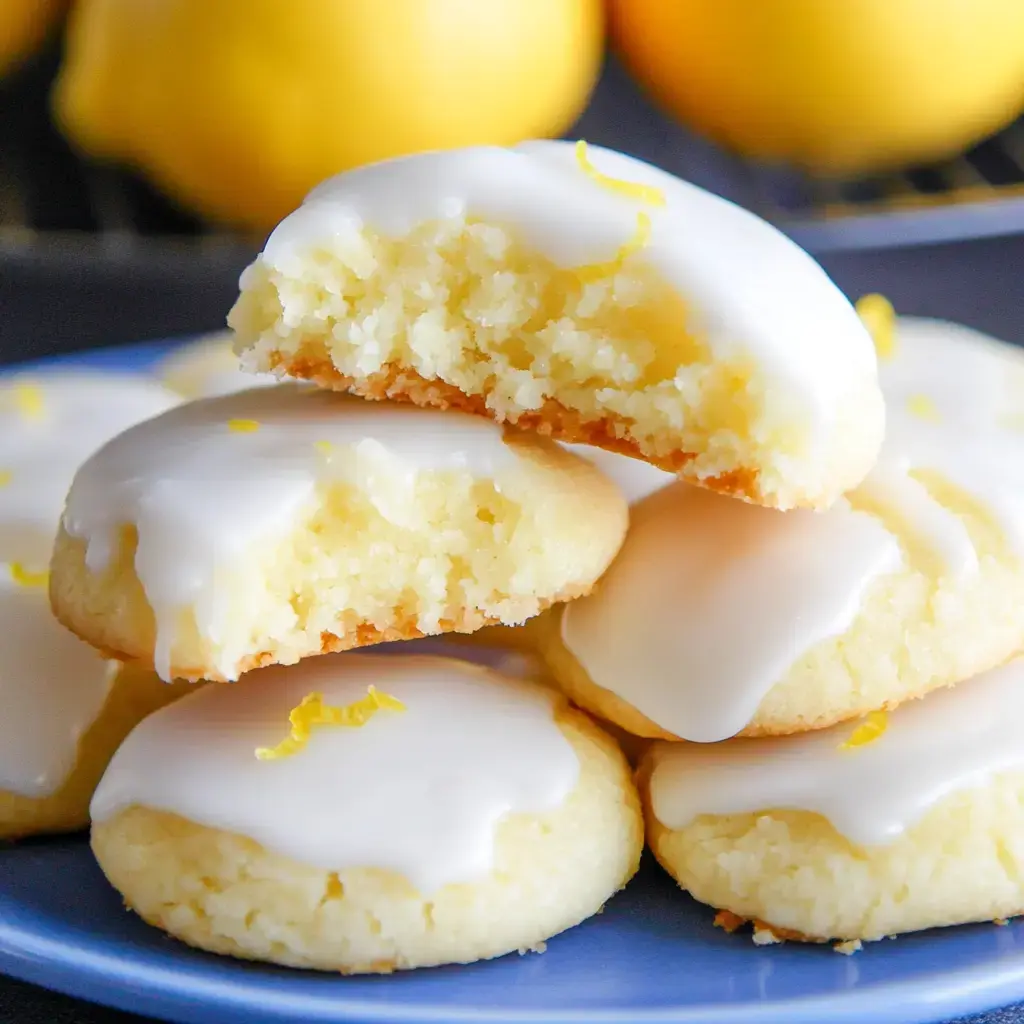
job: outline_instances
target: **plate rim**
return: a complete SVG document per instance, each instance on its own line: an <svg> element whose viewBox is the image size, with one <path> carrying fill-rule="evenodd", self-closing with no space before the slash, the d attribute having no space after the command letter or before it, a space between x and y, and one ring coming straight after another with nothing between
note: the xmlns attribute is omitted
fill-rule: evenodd
<svg viewBox="0 0 1024 1024"><path fill-rule="evenodd" d="M443 1004L418 1003L400 1004L340 996L334 985L317 994L277 990L273 986L197 977L192 969L177 970L58 939L4 921L4 897L0 896L0 971L18 979L91 1002L139 1014L141 997L157 1001L142 1011L189 1024L206 1024L211 1009L256 1022L327 1024L527 1024L721 1024L785 1022L789 1024L861 1024L870 1017L876 1024L934 1024L1012 1004L1024 991L1024 949L993 963L951 970L938 970L909 981L889 981L837 996L835 992L768 1002L751 1001L650 1009L490 1010L485 1007L447 1007ZM177 1012L184 1002L199 1011L196 1016ZM296 976L323 977L320 973L296 971Z"/></svg>

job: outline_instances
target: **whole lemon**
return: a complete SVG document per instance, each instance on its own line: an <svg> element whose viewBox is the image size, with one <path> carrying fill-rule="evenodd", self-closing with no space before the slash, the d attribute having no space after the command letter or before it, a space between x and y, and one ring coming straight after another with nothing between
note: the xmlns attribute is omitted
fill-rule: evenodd
<svg viewBox="0 0 1024 1024"><path fill-rule="evenodd" d="M0 74L5 73L23 58L31 54L42 41L51 26L63 12L67 0L0 0Z"/></svg>
<svg viewBox="0 0 1024 1024"><path fill-rule="evenodd" d="M658 101L683 122L748 157L792 162L819 173L852 174L949 156L1011 121L1024 106L1024 3L1019 0L610 0L613 35L626 64Z"/></svg>
<svg viewBox="0 0 1024 1024"><path fill-rule="evenodd" d="M507 144L529 137L557 135L572 123L587 100L601 64L604 25L601 0L146 0L79 0L69 24L65 63L55 89L56 116L73 142L94 156L133 163L175 199L212 219L262 232L296 207L310 188L328 176L351 167L410 152L478 144Z"/></svg>

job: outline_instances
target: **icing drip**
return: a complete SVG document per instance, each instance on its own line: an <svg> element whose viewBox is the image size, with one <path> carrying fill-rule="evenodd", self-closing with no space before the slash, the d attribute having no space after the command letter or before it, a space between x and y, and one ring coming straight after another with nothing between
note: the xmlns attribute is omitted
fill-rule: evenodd
<svg viewBox="0 0 1024 1024"><path fill-rule="evenodd" d="M1019 739L1024 718L1024 658L920 701L911 701L889 714L887 728L871 742L845 749L849 725L794 736L768 739L740 739L714 746L659 743L653 748L654 769L650 779L651 804L659 821L670 829L683 829L701 815L725 815L790 810L820 813L842 834L861 846L881 845L896 839L945 797L957 791L986 784L995 774L1024 769L1024 746Z"/></svg>
<svg viewBox="0 0 1024 1024"><path fill-rule="evenodd" d="M625 545L593 594L566 605L561 622L563 640L595 683L628 699L639 711L679 737L709 743L731 737L748 723L766 693L801 654L820 641L843 632L856 617L865 588L876 578L900 565L897 541L871 516L838 506L825 515L799 510L784 513L763 509L677 482L638 505Z"/></svg>
<svg viewBox="0 0 1024 1024"><path fill-rule="evenodd" d="M499 427L481 417L358 400L298 384L282 384L189 403L120 436L84 465L69 493L64 522L68 534L86 541L88 569L99 573L109 562L124 524L134 525L138 534L135 568L157 621L156 668L167 679L176 630L183 610L193 608L201 634L216 637L221 619L230 612L218 602L217 578L242 564L257 547L286 540L315 499L317 486L353 473L382 516L399 523L405 511L405 495L420 471L459 469L487 479L516 461ZM341 451L354 454L354 461L334 458Z"/></svg>

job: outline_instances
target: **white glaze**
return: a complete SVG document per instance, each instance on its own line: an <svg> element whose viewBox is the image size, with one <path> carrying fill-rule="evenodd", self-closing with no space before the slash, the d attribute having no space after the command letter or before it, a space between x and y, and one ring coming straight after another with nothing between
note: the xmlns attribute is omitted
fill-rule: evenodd
<svg viewBox="0 0 1024 1024"><path fill-rule="evenodd" d="M398 654L411 655L429 655L466 661L489 669L501 675L517 679L549 685L549 681L543 661L538 655L524 651L518 651L476 642L469 642L459 639L459 634L442 635L369 646L360 650L360 654L390 656Z"/></svg>
<svg viewBox="0 0 1024 1024"><path fill-rule="evenodd" d="M204 337L180 347L164 360L159 369L160 375L166 384L187 399L219 396L255 387L272 385L279 382L274 375L251 373L243 370L232 348L233 335L229 331Z"/></svg>
<svg viewBox="0 0 1024 1024"><path fill-rule="evenodd" d="M562 638L595 683L622 696L645 715L675 735L697 742L715 742L736 734L749 722L763 697L800 655L818 642L846 631L858 612L864 590L876 577L899 566L901 556L895 539L872 517L840 505L824 515L801 509L783 513L754 506L677 482L639 505L624 546L593 594L566 605L562 617Z"/></svg>
<svg viewBox="0 0 1024 1024"><path fill-rule="evenodd" d="M935 470L982 502L1001 526L1018 557L1024 558L1024 351L954 323L903 317L897 323L895 356L880 362L880 377L887 403L887 437L878 469L889 474L917 470ZM936 549L946 560L952 573L965 570L965 541L951 541L950 532L963 526L947 525ZM911 412L911 402L922 396L932 403L938 418L933 421ZM933 516L960 521L934 503Z"/></svg>
<svg viewBox="0 0 1024 1024"><path fill-rule="evenodd" d="M525 243L560 266L571 267L609 260L636 231L638 210L650 216L651 236L641 255L686 299L691 329L706 341L716 358L754 360L789 413L811 431L816 443L825 441L849 395L862 393L876 372L872 342L849 303L814 260L780 232L750 212L638 160L592 145L587 154L597 170L615 178L652 185L666 195L665 206L647 205L597 183L578 166L572 143L534 140L511 148L485 147L421 154L359 168L324 182L269 236L261 262L287 277L300 277L310 250L327 249L339 238L352 238L365 225L389 236L400 237L420 223L441 218L472 217L510 226Z"/></svg>
<svg viewBox="0 0 1024 1024"><path fill-rule="evenodd" d="M461 661L420 656L375 657L346 654L309 659L297 666L259 670L234 686L208 686L151 715L134 730L115 756L95 794L91 810L94 821L105 821L129 806L140 805L176 814L201 825L251 837L271 851L326 870L367 867L395 870L425 895L447 884L479 880L491 871L496 825L509 814L540 814L558 808L575 788L579 775L579 758L554 721L550 693ZM404 702L405 712L379 711L362 728L315 727L306 747L290 757L263 762L254 756L255 747L276 745L288 732L288 711L311 691L321 692L329 705L344 705L364 697L370 684Z"/></svg>
<svg viewBox="0 0 1024 1024"><path fill-rule="evenodd" d="M645 461L584 444L563 444L562 446L578 456L590 462L617 486L630 505L634 504L677 479L675 475L660 469Z"/></svg>
<svg viewBox="0 0 1024 1024"><path fill-rule="evenodd" d="M139 534L134 566L157 619L156 669L168 679L176 626L182 609L194 608L201 635L215 637L232 609L221 607L217 580L262 545L287 539L314 501L317 485L348 473L386 519L401 524L408 508L409 491L421 471L459 468L482 478L494 477L518 458L505 443L502 429L483 417L359 400L300 384L282 384L189 403L123 434L88 461L74 479L63 520L68 533L87 542L87 567L96 573L108 565L122 526L132 523ZM355 462L323 454L320 443L355 453ZM234 432L229 427L230 420L255 420L260 426L253 432ZM233 664L218 667L231 678Z"/></svg>
<svg viewBox="0 0 1024 1024"><path fill-rule="evenodd" d="M180 399L156 382L140 376L82 371L49 372L41 376L19 375L0 378L0 473L5 481L0 488L0 562L15 561L45 570L67 490L78 465L108 440L133 424L169 409ZM25 416L16 398L18 385L30 385L42 398L38 417Z"/></svg>
<svg viewBox="0 0 1024 1024"><path fill-rule="evenodd" d="M856 723L789 737L733 741L715 746L659 743L652 749L656 764L650 782L652 807L659 821L670 829L683 829L699 816L796 810L820 813L842 834L862 847L889 843L920 820L928 810L953 792L984 785L999 773L1024 769L1024 658L920 701L910 701L889 715L887 730L874 742L851 749L841 749Z"/></svg>
<svg viewBox="0 0 1024 1024"><path fill-rule="evenodd" d="M671 497L657 496L637 507L625 546L593 594L567 606L562 618L562 639L594 682L620 696L665 729L688 740L715 741L735 734L747 724L768 691L812 645L852 625L868 583L899 566L896 540L875 520L841 506L819 516L741 506L675 485ZM1019 551L1024 530L1024 353L953 324L905 319L898 322L896 357L881 362L880 377L888 405L889 433L881 460L857 493L900 522L935 558L929 569L955 583L978 571L978 554L962 519L933 498L912 472L932 469L956 482L990 509ZM910 402L920 395L933 402L938 422L913 414Z"/></svg>
<svg viewBox="0 0 1024 1024"><path fill-rule="evenodd" d="M5 481L0 488L0 635L3 639L0 667L0 788L27 798L44 798L57 792L75 765L79 742L108 699L116 667L61 627L52 617L45 586L24 586L14 582L8 563L18 563L31 573L45 571L65 494L79 462L112 436L141 419L158 414L178 401L169 391L142 377L78 371L59 374L50 371L38 377L4 378L0 383L0 471ZM15 399L14 384L31 384L40 398L35 415L26 416Z"/></svg>
<svg viewBox="0 0 1024 1024"><path fill-rule="evenodd" d="M4 636L0 674L0 791L10 791L27 798L44 798L57 792L75 765L79 742L104 706L116 674L117 664L106 660L60 625L51 615L46 587L22 587L12 581L7 566L0 564L0 636Z"/></svg>

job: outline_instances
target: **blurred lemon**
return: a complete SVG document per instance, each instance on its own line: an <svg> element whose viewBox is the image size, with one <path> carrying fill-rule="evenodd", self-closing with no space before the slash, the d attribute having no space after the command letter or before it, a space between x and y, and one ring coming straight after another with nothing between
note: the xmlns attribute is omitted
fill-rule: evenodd
<svg viewBox="0 0 1024 1024"><path fill-rule="evenodd" d="M572 123L585 103L597 75L603 46L602 0L146 0L79 0L70 23L65 64L54 94L57 116L72 140L92 155L134 163L172 196L210 218L265 231L296 206L312 186L339 170L409 152L479 143L507 144L528 137L558 134Z"/></svg>
<svg viewBox="0 0 1024 1024"><path fill-rule="evenodd" d="M635 0L611 0L612 31L618 47L634 74L666 108L693 128L749 157L789 161L818 172L846 175L948 156L1010 122L1024 106L1024 2L1020 0Z"/></svg>
<svg viewBox="0 0 1024 1024"><path fill-rule="evenodd" d="M21 59L31 54L42 41L51 26L62 13L66 5L66 0L0 0L0 74L5 73Z"/></svg>

